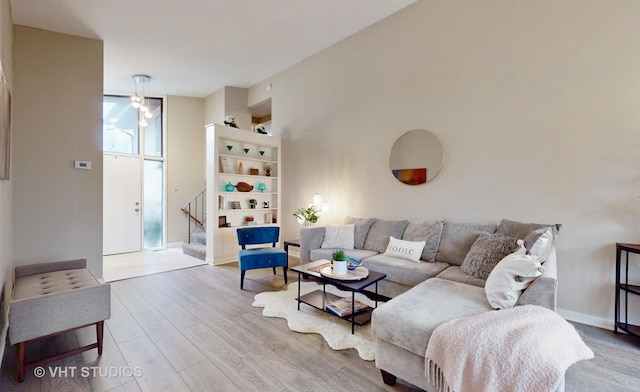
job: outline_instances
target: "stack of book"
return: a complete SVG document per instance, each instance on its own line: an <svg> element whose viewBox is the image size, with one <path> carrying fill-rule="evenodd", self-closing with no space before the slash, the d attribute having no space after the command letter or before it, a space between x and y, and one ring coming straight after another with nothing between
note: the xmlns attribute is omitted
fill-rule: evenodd
<svg viewBox="0 0 640 392"><path fill-rule="evenodd" d="M352 313L352 297L345 297L329 302L326 306L326 310L338 316L343 317L350 316ZM367 305L356 299L354 309L355 307L355 313L359 313L367 309Z"/></svg>

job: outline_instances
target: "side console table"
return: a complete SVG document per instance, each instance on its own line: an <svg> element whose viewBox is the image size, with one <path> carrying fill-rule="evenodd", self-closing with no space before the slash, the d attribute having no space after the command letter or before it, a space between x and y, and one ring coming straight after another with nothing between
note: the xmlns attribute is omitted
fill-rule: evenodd
<svg viewBox="0 0 640 392"><path fill-rule="evenodd" d="M640 336L640 326L634 325L628 323L628 304L629 294L640 296L640 281L637 285L629 284L628 280L629 272L629 253L640 255L640 244L616 243L616 281L615 304L615 317L614 332L617 333L619 328L624 331L633 336ZM621 293L624 294L624 309L621 309ZM623 258L622 252L625 252L624 256L624 273L622 264Z"/></svg>

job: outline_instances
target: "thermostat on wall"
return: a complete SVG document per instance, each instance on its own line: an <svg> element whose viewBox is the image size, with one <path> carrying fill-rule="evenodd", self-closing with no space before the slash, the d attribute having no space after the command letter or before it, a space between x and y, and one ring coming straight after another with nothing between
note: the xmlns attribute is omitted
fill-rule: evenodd
<svg viewBox="0 0 640 392"><path fill-rule="evenodd" d="M75 160L74 163L74 168L79 169L83 169L90 170L91 168L91 162L89 161L83 161Z"/></svg>

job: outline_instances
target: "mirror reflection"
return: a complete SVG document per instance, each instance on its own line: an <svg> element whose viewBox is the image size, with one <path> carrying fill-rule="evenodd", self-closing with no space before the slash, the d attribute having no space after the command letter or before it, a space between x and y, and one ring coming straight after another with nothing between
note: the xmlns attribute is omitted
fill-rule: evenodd
<svg viewBox="0 0 640 392"><path fill-rule="evenodd" d="M389 167L395 178L399 181L409 185L417 185L431 181L439 174L444 164L445 156L444 146L440 139L430 131L421 129L415 129L407 132L397 139L391 150L389 161Z"/></svg>

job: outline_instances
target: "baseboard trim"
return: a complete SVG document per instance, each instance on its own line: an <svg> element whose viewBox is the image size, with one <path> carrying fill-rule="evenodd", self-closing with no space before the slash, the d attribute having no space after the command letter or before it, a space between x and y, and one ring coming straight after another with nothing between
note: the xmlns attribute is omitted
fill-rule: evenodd
<svg viewBox="0 0 640 392"><path fill-rule="evenodd" d="M567 320L589 325L596 327L605 329L610 330L614 330L614 325L613 320L608 319L590 315L558 308L557 313Z"/></svg>
<svg viewBox="0 0 640 392"><path fill-rule="evenodd" d="M0 333L0 367L1 369L2 365L4 354L6 347L7 337L9 324L8 317L8 313L7 311L7 316L5 320L4 325L1 332Z"/></svg>
<svg viewBox="0 0 640 392"><path fill-rule="evenodd" d="M172 243L167 243L166 246L168 248L181 248L184 243L185 242L170 242Z"/></svg>

